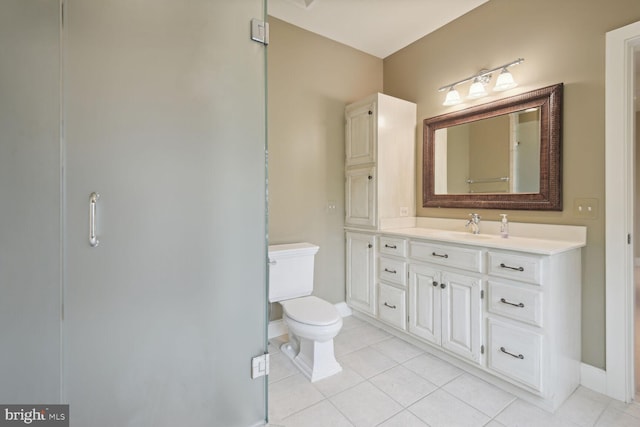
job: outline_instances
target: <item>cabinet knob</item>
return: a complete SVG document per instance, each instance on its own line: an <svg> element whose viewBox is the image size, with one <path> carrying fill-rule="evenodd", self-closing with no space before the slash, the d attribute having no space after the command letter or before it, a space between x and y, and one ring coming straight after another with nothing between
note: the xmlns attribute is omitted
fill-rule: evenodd
<svg viewBox="0 0 640 427"><path fill-rule="evenodd" d="M373 113L370 109L368 112L368 115L373 115Z"/></svg>
<svg viewBox="0 0 640 427"><path fill-rule="evenodd" d="M373 178L372 175L369 175L368 178L370 180L374 179Z"/></svg>
<svg viewBox="0 0 640 427"><path fill-rule="evenodd" d="M445 283L441 283L440 286L443 290L444 289L446 288L446 284Z"/></svg>
<svg viewBox="0 0 640 427"><path fill-rule="evenodd" d="M368 248L372 248L373 246L373 245L369 243L368 246Z"/></svg>
<svg viewBox="0 0 640 427"><path fill-rule="evenodd" d="M438 286L438 282L437 281L433 281L432 283L434 287L437 287Z"/></svg>

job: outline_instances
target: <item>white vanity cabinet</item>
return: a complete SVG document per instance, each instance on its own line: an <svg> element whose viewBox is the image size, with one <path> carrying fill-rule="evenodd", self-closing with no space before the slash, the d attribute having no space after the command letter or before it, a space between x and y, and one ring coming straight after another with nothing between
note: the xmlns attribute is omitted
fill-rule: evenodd
<svg viewBox="0 0 640 427"><path fill-rule="evenodd" d="M414 228L376 231L372 233L347 231L347 302L355 311L366 314L398 335L505 389L550 411L556 410L580 383L581 347L581 249L586 241L586 229L575 226L558 226L558 240L539 238L535 229L530 233L535 237L502 239L497 236L472 236L466 233ZM555 229L546 236L555 235Z"/></svg>
<svg viewBox="0 0 640 427"><path fill-rule="evenodd" d="M377 93L358 102L348 105L345 110L345 146L346 150L345 163L345 226L350 227L359 227L371 229L379 229L385 220L415 216L415 136L417 119L416 112L416 104L386 95Z"/></svg>
<svg viewBox="0 0 640 427"><path fill-rule="evenodd" d="M463 259L480 259L482 250L471 250L443 245L438 245L437 252L427 243L411 241L410 246L411 250L409 272L409 333L439 346L459 356L477 363L482 362L482 303L481 299L482 280L478 275L468 274L462 270L442 269L441 264L429 264L415 261L413 257L417 252L419 259L425 248L430 247L428 254L438 262L447 263L455 259L455 252L462 251Z"/></svg>
<svg viewBox="0 0 640 427"><path fill-rule="evenodd" d="M376 238L375 234L356 232L346 232L346 301L351 307L369 315L375 316L377 313L377 295L375 287L376 257Z"/></svg>

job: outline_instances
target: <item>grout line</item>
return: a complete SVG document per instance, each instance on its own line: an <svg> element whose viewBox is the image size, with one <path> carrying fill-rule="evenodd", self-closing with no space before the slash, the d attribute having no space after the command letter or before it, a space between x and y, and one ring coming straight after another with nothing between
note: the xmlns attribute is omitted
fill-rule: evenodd
<svg viewBox="0 0 640 427"><path fill-rule="evenodd" d="M355 426L350 418L344 413L328 398L326 398L326 399L330 405L334 407L338 413L340 413L349 423L350 425L355 427Z"/></svg>

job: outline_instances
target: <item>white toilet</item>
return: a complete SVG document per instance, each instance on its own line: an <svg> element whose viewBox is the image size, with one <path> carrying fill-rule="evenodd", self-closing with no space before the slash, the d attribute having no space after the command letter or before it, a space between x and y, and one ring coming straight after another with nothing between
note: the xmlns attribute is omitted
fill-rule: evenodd
<svg viewBox="0 0 640 427"><path fill-rule="evenodd" d="M334 375L342 370L334 355L333 339L341 329L343 322L341 317L333 305L321 299L311 295L313 289L314 259L319 247L309 243L269 245L269 302L280 302L283 309L283 319L289 330L289 342L282 345L281 349L312 382Z"/></svg>

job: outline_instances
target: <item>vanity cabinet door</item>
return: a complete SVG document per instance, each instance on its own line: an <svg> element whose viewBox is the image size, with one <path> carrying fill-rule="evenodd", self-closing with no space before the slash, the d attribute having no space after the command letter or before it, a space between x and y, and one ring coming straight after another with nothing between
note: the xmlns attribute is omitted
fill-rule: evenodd
<svg viewBox="0 0 640 427"><path fill-rule="evenodd" d="M345 225L374 228L376 225L376 212L375 208L376 196L376 189L375 185L376 179L376 167L351 168L346 171L345 188L345 200L346 204L345 209Z"/></svg>
<svg viewBox="0 0 640 427"><path fill-rule="evenodd" d="M411 264L410 268L409 291L409 332L419 337L438 345L441 343L441 303L440 280L440 271L425 265Z"/></svg>
<svg viewBox="0 0 640 427"><path fill-rule="evenodd" d="M408 326L409 332L428 341L441 346L447 350L477 363L481 363L481 326L482 322L481 297L481 279L461 274L453 273L439 270L428 265L418 264L411 264L409 270L409 319Z"/></svg>
<svg viewBox="0 0 640 427"><path fill-rule="evenodd" d="M481 279L459 274L443 272L441 276L442 328L442 347L459 355L480 363L481 333Z"/></svg>
<svg viewBox="0 0 640 427"><path fill-rule="evenodd" d="M376 101L347 107L345 112L346 120L345 144L346 152L346 157L345 164L347 167L375 162L376 136Z"/></svg>
<svg viewBox="0 0 640 427"><path fill-rule="evenodd" d="M377 308L375 286L375 236L370 234L346 232L346 286L347 294L346 299L348 304L353 308L375 316Z"/></svg>

